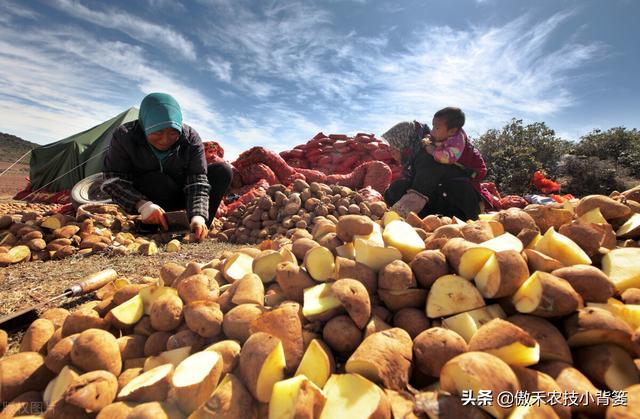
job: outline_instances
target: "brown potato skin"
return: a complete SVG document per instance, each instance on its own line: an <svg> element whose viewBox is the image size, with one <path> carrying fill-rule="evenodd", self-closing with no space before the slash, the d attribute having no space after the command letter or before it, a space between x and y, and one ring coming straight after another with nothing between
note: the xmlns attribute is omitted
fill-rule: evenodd
<svg viewBox="0 0 640 419"><path fill-rule="evenodd" d="M456 333L450 330L439 327L433 327L422 332L413 340L413 350L415 361L415 367L423 373L432 377L439 377L442 367L451 359L458 355L468 351L468 346L465 340Z"/></svg>
<svg viewBox="0 0 640 419"><path fill-rule="evenodd" d="M507 320L529 333L540 345L540 357L541 361L548 360L556 360L566 362L572 365L573 361L571 351L562 333L552 324L548 321L542 318L534 316L522 314L517 314L509 317Z"/></svg>
<svg viewBox="0 0 640 419"><path fill-rule="evenodd" d="M264 312L252 321L250 327L252 333L263 332L267 333L281 340L286 359L287 369L289 373L295 372L304 354L304 341L302 333L301 307L300 304L293 302L288 302L282 304L277 308Z"/></svg>
<svg viewBox="0 0 640 419"><path fill-rule="evenodd" d="M282 341L276 337L264 332L258 332L251 335L247 340L243 346L240 354L239 367L239 373L246 387L256 400L260 401L257 392L257 384L260 371L265 359L276 347Z"/></svg>
<svg viewBox="0 0 640 419"><path fill-rule="evenodd" d="M511 368L518 379L522 390L530 392L542 391L546 393L557 392L561 392L562 391L560 387L550 375L528 368L517 366L511 366ZM571 419L571 408L560 403L550 407L552 407L559 418L566 419Z"/></svg>
<svg viewBox="0 0 640 419"><path fill-rule="evenodd" d="M413 308L404 308L396 312L393 317L393 323L394 327L398 327L403 329L409 333L411 339L415 339L418 335L429 328L430 324L429 320L426 316L424 310Z"/></svg>
<svg viewBox="0 0 640 419"><path fill-rule="evenodd" d="M552 274L567 281L582 297L585 302L589 302L604 303L615 294L615 287L612 281L599 269L593 266L587 265L573 265L575 266L561 268L553 271Z"/></svg>
<svg viewBox="0 0 640 419"><path fill-rule="evenodd" d="M411 339L407 332L399 328L393 328L370 335L366 338L347 361L346 372L358 372L356 367L351 367L352 363L360 361L368 362L375 370L368 378L390 389L399 391L405 389L410 379L413 354Z"/></svg>
<svg viewBox="0 0 640 419"><path fill-rule="evenodd" d="M251 304L242 304L228 311L224 316L222 325L224 334L227 338L239 341L239 342L244 343L252 333L250 329L252 321L260 316L264 310L262 307Z"/></svg>
<svg viewBox="0 0 640 419"><path fill-rule="evenodd" d="M348 278L357 280L363 284L370 295L375 295L378 285L378 277L376 272L367 266L354 260L349 259L338 256L335 260L335 280Z"/></svg>
<svg viewBox="0 0 640 419"><path fill-rule="evenodd" d="M584 374L569 364L559 361L541 362L535 366L535 369L547 374L555 380L562 390L564 392L576 391L579 394L591 393L594 398L599 391ZM590 415L602 416L607 407L602 404L590 403L586 405L571 406L572 414L584 413Z"/></svg>
<svg viewBox="0 0 640 419"><path fill-rule="evenodd" d="M222 329L223 315L218 304L210 301L200 300L186 305L184 309L184 315L186 323L190 330L205 338L212 338L218 336Z"/></svg>
<svg viewBox="0 0 640 419"><path fill-rule="evenodd" d="M93 371L84 374L77 378L74 382L63 395L65 402L82 408L89 412L96 412L100 410L113 402L116 396L118 388L118 382L116 377L108 371Z"/></svg>
<svg viewBox="0 0 640 419"><path fill-rule="evenodd" d="M63 367L71 363L71 351L75 341L80 334L73 334L62 339L50 350L45 358L45 364L54 374L59 374Z"/></svg>
<svg viewBox="0 0 640 419"><path fill-rule="evenodd" d="M325 343L335 351L339 353L346 354L353 353L362 341L362 332L356 325L350 317L346 315L340 315L334 317L327 322L323 329L323 339Z"/></svg>
<svg viewBox="0 0 640 419"><path fill-rule="evenodd" d="M47 319L53 322L55 329L61 328L63 324L65 319L70 313L69 311L63 308L52 308L47 310L40 315L40 319L41 318Z"/></svg>
<svg viewBox="0 0 640 419"><path fill-rule="evenodd" d="M147 338L141 335L134 334L132 335L123 336L117 339L118 344L120 349L121 357L123 361L129 359L145 357L144 349Z"/></svg>
<svg viewBox="0 0 640 419"><path fill-rule="evenodd" d="M533 230L538 230L538 227L532 217L526 212L518 208L512 208L500 211L497 215L495 219L503 225L505 231L514 235L518 236L522 230L526 229Z"/></svg>
<svg viewBox="0 0 640 419"><path fill-rule="evenodd" d="M144 357L153 356L157 356L162 352L166 350L167 341L171 337L171 333L167 332L155 332L148 337L145 343L144 348Z"/></svg>
<svg viewBox="0 0 640 419"><path fill-rule="evenodd" d="M396 260L386 265L379 273L378 278L378 288L389 290L403 290L417 287L416 279L410 266L401 260Z"/></svg>
<svg viewBox="0 0 640 419"><path fill-rule="evenodd" d="M622 292L621 297L624 303L627 304L640 304L640 288L629 288Z"/></svg>
<svg viewBox="0 0 640 419"><path fill-rule="evenodd" d="M1 358L0 360L0 393L0 403L9 402L21 394L31 391L43 391L50 380L54 378L54 374L45 366L43 356L36 352L23 352Z"/></svg>
<svg viewBox="0 0 640 419"><path fill-rule="evenodd" d="M182 347L191 347L192 351L194 352L198 351L203 348L206 342L205 339L200 336L196 333L188 329L186 330L181 330L170 336L170 337L167 341L167 345L166 350L168 351L176 349Z"/></svg>
<svg viewBox="0 0 640 419"><path fill-rule="evenodd" d="M371 316L371 304L368 292L364 285L358 281L353 279L339 279L332 284L332 290L356 325L361 329L365 327Z"/></svg>
<svg viewBox="0 0 640 419"><path fill-rule="evenodd" d="M183 317L183 303L179 296L171 295L167 295L156 300L151 307L150 317L151 325L155 330L162 331L170 331L178 327L182 321Z"/></svg>
<svg viewBox="0 0 640 419"><path fill-rule="evenodd" d="M315 285L315 281L309 276L307 272L302 269L297 265L291 262L280 262L276 268L276 275L275 280L281 288L286 298L297 302L302 303L304 296L304 289Z"/></svg>
<svg viewBox="0 0 640 419"><path fill-rule="evenodd" d="M47 343L54 333L55 329L53 322L47 319L39 318L32 323L27 330L20 344L20 352L39 352L45 355L47 347Z"/></svg>
<svg viewBox="0 0 640 419"><path fill-rule="evenodd" d="M440 277L451 273L450 269L444 254L438 250L426 250L417 254L411 262L410 266L419 285L423 288L430 288L433 283Z"/></svg>
<svg viewBox="0 0 640 419"><path fill-rule="evenodd" d="M116 376L120 374L122 367L122 360L118 343L113 335L108 332L98 329L88 329L80 334L74 342L71 352L71 360L74 365L88 372L96 370L104 370L110 372Z"/></svg>
<svg viewBox="0 0 640 419"><path fill-rule="evenodd" d="M227 382L216 390L214 394L197 410L191 416L192 419L206 419L214 417L221 419L233 419L240 418L255 419L257 416L257 407L254 399L241 380L231 373Z"/></svg>
<svg viewBox="0 0 640 419"><path fill-rule="evenodd" d="M345 215L340 217L336 226L336 234L338 238L344 242L349 242L353 241L354 235L368 235L372 233L374 228L373 223L370 218L359 215Z"/></svg>

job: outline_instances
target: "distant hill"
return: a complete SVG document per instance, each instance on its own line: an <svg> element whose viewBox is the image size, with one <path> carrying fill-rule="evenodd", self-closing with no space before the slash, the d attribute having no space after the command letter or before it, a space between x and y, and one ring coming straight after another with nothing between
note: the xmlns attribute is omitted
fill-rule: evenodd
<svg viewBox="0 0 640 419"><path fill-rule="evenodd" d="M0 161L9 162L14 162L22 156L28 151L39 146L39 145L22 139L16 136L9 134L0 132ZM28 156L21 162L28 164L29 161Z"/></svg>

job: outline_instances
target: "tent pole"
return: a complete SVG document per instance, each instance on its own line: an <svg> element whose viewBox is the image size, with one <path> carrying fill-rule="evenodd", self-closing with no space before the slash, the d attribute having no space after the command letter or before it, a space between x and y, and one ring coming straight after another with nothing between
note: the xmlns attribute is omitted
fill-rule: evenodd
<svg viewBox="0 0 640 419"><path fill-rule="evenodd" d="M7 172L15 165L19 162L30 153L31 153L31 150L29 150L21 157L17 160L1 173L0 172L0 177L4 175Z"/></svg>

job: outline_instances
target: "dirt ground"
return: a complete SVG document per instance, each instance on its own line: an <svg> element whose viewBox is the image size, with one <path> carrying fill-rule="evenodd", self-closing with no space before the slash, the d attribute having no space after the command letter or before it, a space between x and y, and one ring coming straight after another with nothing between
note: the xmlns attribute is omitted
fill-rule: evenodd
<svg viewBox="0 0 640 419"><path fill-rule="evenodd" d="M17 192L23 189L27 184L26 176L27 178L29 175L29 164L24 164L20 163L15 165L6 173L0 177L0 199L12 198ZM8 162L0 162L0 173L4 172L12 163Z"/></svg>
<svg viewBox="0 0 640 419"><path fill-rule="evenodd" d="M81 280L90 274L108 268L114 268L120 277L126 277L134 283L141 281L144 276L158 277L160 267L167 262L174 262L184 264L190 261L207 262L224 250L234 249L238 246L207 239L204 243L183 245L180 253L170 253L162 252L153 256L134 255L110 257L98 255L86 257L77 256L58 261L28 262L0 268L0 317L35 304L43 302L61 293L72 284ZM9 332L9 353L16 352L25 329L35 317L35 313L32 317L25 317L26 324ZM92 299L91 294L87 297L76 297L59 300L40 310L53 307L63 307L72 311L77 306Z"/></svg>

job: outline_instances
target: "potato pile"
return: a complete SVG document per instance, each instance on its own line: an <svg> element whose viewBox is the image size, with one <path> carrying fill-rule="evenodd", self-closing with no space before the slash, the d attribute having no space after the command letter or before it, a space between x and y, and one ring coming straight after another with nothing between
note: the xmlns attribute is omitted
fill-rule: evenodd
<svg viewBox="0 0 640 419"><path fill-rule="evenodd" d="M301 227L288 238L267 241L260 247L221 253L206 263L164 264L155 284L131 284L119 278L95 293L98 299L70 314L62 309L47 310L25 333L19 353L0 359L0 398L8 418L31 401L45 401L44 417L136 418L140 417L203 418L419 418L632 417L640 408L640 248L632 246L640 235L635 202L592 195L571 206L510 209L467 223L448 218L409 216L405 219L388 211L376 222L363 215L349 214L336 219L318 216L310 233ZM521 399L518 406L497 396L520 392L542 394L542 399ZM468 390L477 399L482 389L486 403L462 403ZM0 334L0 354L6 350L6 334ZM626 406L615 404L626 390ZM574 403L561 397L575 395Z"/></svg>
<svg viewBox="0 0 640 419"><path fill-rule="evenodd" d="M264 195L255 198L245 205L241 205L228 215L216 237L222 241L230 241L236 243L257 244L266 239L274 239L289 236L297 229L306 229L310 230L316 217L326 217L337 223L337 217L348 214L357 214L366 216L373 220L379 220L387 209L385 202L368 202L364 195L347 187L335 185L331 186L316 182L309 183L299 179L294 181L290 190L281 184L271 185Z"/></svg>
<svg viewBox="0 0 640 419"><path fill-rule="evenodd" d="M0 214L10 214L21 215L28 214L32 213L38 215L44 215L53 211L63 206L59 204L50 204L32 203L13 201L9 201L0 203Z"/></svg>
<svg viewBox="0 0 640 419"><path fill-rule="evenodd" d="M154 241L138 237L124 230L129 229L130 223L114 205L94 205L90 208L80 208L76 217L59 214L43 216L35 212L28 212L21 214L0 215L0 266L27 261L64 259L74 255L86 256L99 253L118 255L137 253L148 255L157 253L158 249Z"/></svg>

